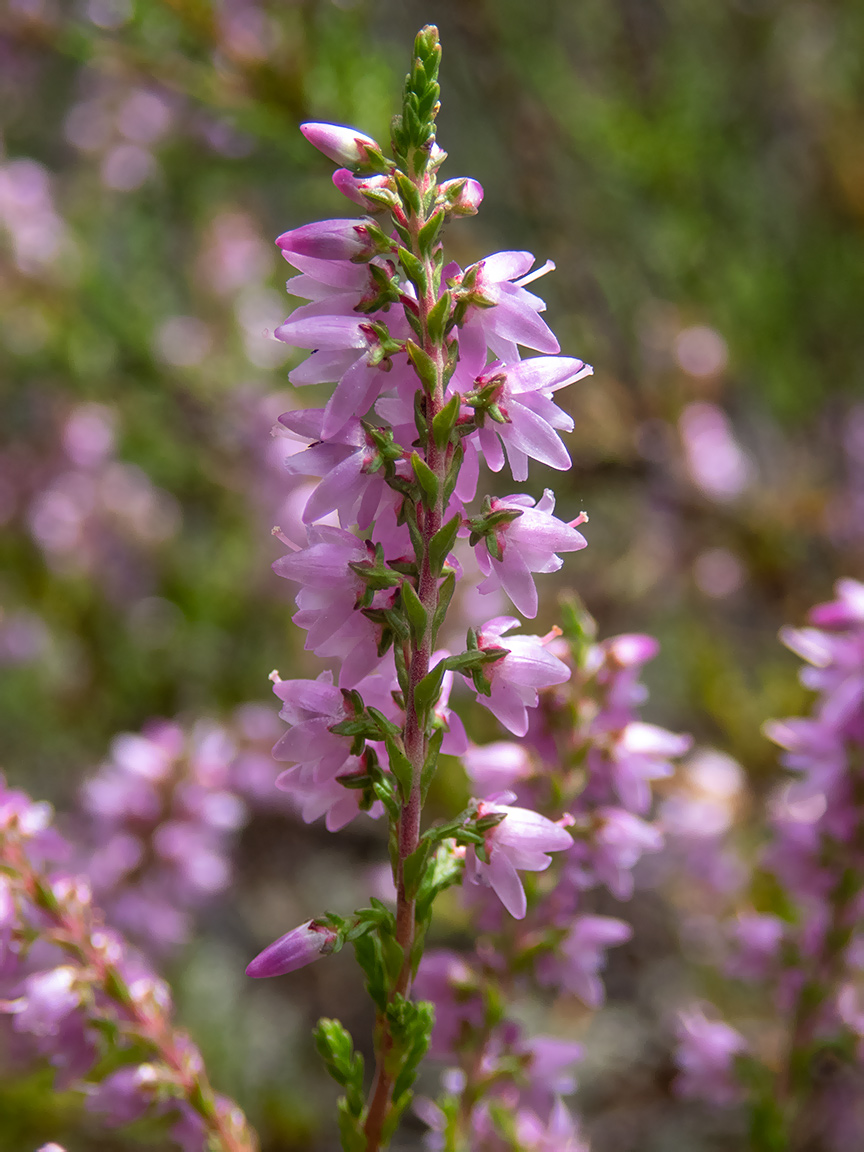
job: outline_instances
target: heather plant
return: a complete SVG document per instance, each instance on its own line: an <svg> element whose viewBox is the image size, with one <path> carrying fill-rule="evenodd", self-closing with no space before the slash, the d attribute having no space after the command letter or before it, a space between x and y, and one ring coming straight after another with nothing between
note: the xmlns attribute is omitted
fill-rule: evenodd
<svg viewBox="0 0 864 1152"><path fill-rule="evenodd" d="M745 1108L750 1115L752 1148L762 1150L818 1146L833 1150L855 1146L861 1135L860 1068L864 1016L861 1010L861 950L864 904L861 779L862 701L864 694L864 584L846 578L837 583L835 600L812 608L807 628L783 628L780 639L806 662L800 674L802 685L818 694L810 714L766 723L765 733L783 749L782 763L792 774L767 797L763 843L730 892L731 903L716 911L723 929L724 973L739 996L724 995L724 1002L740 1003L737 1029L707 1004L694 1004L681 1011L678 1029L679 1093L718 1106Z"/></svg>
<svg viewBox="0 0 864 1152"><path fill-rule="evenodd" d="M259 379L210 400L211 371L234 371L210 324L194 316L160 317L152 341L156 362L208 394L208 433L180 453L239 496L244 523L266 515L286 553L273 567L297 595L294 622L326 669L314 679L271 677L285 726L270 757L276 715L250 705L228 723L195 720L201 709L121 735L80 791L79 809L53 830L47 806L0 787L0 970L3 1050L23 1067L47 1059L59 1090L79 1092L97 1122L111 1127L155 1115L187 1152L258 1146L240 1109L216 1090L196 1044L176 1025L164 970L191 940L195 916L228 893L241 831L255 811L287 813L390 855L367 905L348 913L336 885L320 911L276 940L247 966L250 977L286 976L352 945L375 1013L371 1040L326 1017L314 1033L318 1050L342 1093L337 1115L343 1149L372 1152L392 1145L410 1106L427 1128L424 1145L449 1152L584 1152L593 1116L576 1117L568 1102L606 996L607 971L638 946L640 887L661 888L705 964L705 1002L667 991L662 1024L677 1032L676 1064L655 1068L654 1094L697 1101L703 1128L724 1108L737 1124L748 1113L753 1150L856 1147L864 1127L857 1100L862 1039L860 830L861 584L842 582L836 603L815 609L811 629L785 630L784 640L811 664L802 681L820 694L813 715L767 726L797 778L769 798L766 837L731 812L741 769L719 752L689 754L691 739L642 720L643 670L659 649L653 637L630 632L604 639L576 596L561 600L559 622L543 635L524 634L518 616L551 624L550 576L585 545L585 513L561 512L551 489L514 492L542 468L571 468L561 434L575 431L555 394L592 373L582 361L562 354L532 283L555 267L521 251L499 251L464 268L444 252L445 229L479 210L484 190L471 178L439 180L437 31L420 31L389 150L353 127L305 122L303 136L338 166L333 185L363 214L294 227L276 241L294 273L287 291L303 303L275 330L265 281L268 258L254 213L216 204L195 263L209 299L231 305L248 362L265 370L310 353L289 375L297 393L263 396ZM616 465L633 471L647 515L618 569L595 560L594 606L649 585L679 588L682 570L709 601L732 604L749 579L791 583L774 542L780 516L756 485L755 433L719 393L729 350L717 331L659 307L646 310L644 343L659 365L660 330L695 396L680 395L676 433L664 402L651 394L606 421L625 431ZM53 449L0 456L0 517L27 539L51 579L90 585L143 635L168 612L182 577L157 571L179 529L179 504L117 451L116 434L133 431L111 400L58 405L43 427L63 429ZM119 198L159 184L166 145L190 131L192 71L169 92L111 68L75 98L65 126L68 144L96 162L103 187ZM20 158L0 164L0 220L15 292L43 280L64 301L61 271L74 282L80 252L46 167ZM248 5L211 28L221 69L264 80L276 16ZM0 660L27 668L53 645L41 616L21 609L0 618ZM225 604L254 604L224 551L201 547L182 578L192 587L214 576ZM846 436L850 486L807 530L856 541L855 422ZM139 59L157 43L93 3L88 20L109 19L102 52ZM741 735L754 711L725 682L710 698L713 717ZM553 180L542 197L527 158L514 181L553 221L575 226L570 206L556 218ZM247 453L276 416L273 440L241 481L219 454L226 445ZM244 157L252 138L202 121L197 130L224 157ZM674 653L686 671L705 658L695 623ZM715 518L731 539L706 551L698 526ZM22 4L12 22L56 19L47 6ZM195 499L183 500L183 538L200 527ZM617 500L591 492L603 520ZM595 411L581 448L606 419ZM320 407L295 408L307 387ZM175 431L155 421L160 447Z"/></svg>
<svg viewBox="0 0 864 1152"><path fill-rule="evenodd" d="M690 741L635 720L639 668L656 650L650 637L623 636L600 647L590 642L588 620L572 607L567 640L558 626L544 636L513 634L521 622L509 614L473 620L461 651L439 647L439 634L449 635L447 612L472 566L479 570L481 596L505 596L524 617L538 615L536 576L558 570L562 553L583 549L584 513L567 522L555 516L555 494L476 497L482 467L524 483L532 460L563 471L571 465L559 434L573 427L554 394L592 371L582 361L564 356L541 314L546 305L525 286L550 269L525 252L499 252L464 269L445 257L441 232L452 218L477 212L483 191L471 178L437 181L445 156L435 139L440 48L434 27L419 33L400 115L393 121L392 160L373 139L349 128L311 122L301 128L308 140L339 165L333 183L368 215L302 225L276 241L297 275L287 283L290 294L307 299L276 331L277 338L312 353L289 377L296 386L335 384L323 408L293 410L280 417L281 428L308 446L287 459L288 472L320 478L304 508L305 541L273 529L291 551L273 565L276 573L299 586L294 622L307 632L306 648L338 665L314 680L273 680L289 730L273 750L288 765L276 784L292 795L306 822L322 818L334 833L362 814L387 820L396 910L376 898L349 918L329 912L290 931L263 951L247 968L252 977L280 976L352 943L376 1008L374 1077L367 1093L362 1057L338 1020L320 1021L318 1049L345 1094L338 1104L343 1147L371 1152L389 1145L428 1046L462 1069L439 1103L423 1106L439 1147L578 1147L578 1132L560 1098L579 1047L553 1038L529 1038L500 1010L512 980L575 991L594 1008L601 1002L604 949L629 937L626 923L586 912L581 894L602 883L621 899L632 893L632 868L644 852L660 848L659 832L648 821L652 781L672 773L669 757L684 753ZM483 936L477 965L423 948L438 895L460 882ZM422 808L441 755L465 756L474 796L462 812L424 827ZM456 675L519 743L468 748L463 725L450 701ZM528 906L525 875L550 870L553 852L566 861Z"/></svg>

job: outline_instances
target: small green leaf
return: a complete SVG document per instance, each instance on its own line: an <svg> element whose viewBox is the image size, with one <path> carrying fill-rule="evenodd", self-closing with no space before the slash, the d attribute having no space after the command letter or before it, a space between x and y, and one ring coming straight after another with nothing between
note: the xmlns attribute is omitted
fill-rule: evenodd
<svg viewBox="0 0 864 1152"><path fill-rule="evenodd" d="M431 395L435 392L438 381L438 374L435 362L429 354L410 339L405 342L405 349L426 392Z"/></svg>
<svg viewBox="0 0 864 1152"><path fill-rule="evenodd" d="M447 445L460 414L461 404L461 396L456 392L441 411L433 418L432 425L433 437L438 448L442 449Z"/></svg>
<svg viewBox="0 0 864 1152"><path fill-rule="evenodd" d="M408 279L414 284L417 290L418 296L422 297L426 293L428 282L426 269L423 263L413 253L401 246L398 250L398 258Z"/></svg>
<svg viewBox="0 0 864 1152"><path fill-rule="evenodd" d="M381 738L388 734L392 737L397 737L401 735L401 729L377 709L369 706L368 711L369 716L374 720Z"/></svg>
<svg viewBox="0 0 864 1152"><path fill-rule="evenodd" d="M438 590L438 604L433 618L432 631L432 643L434 647L438 632L445 619L448 608L455 590L456 582L455 572L451 570L447 572Z"/></svg>
<svg viewBox="0 0 864 1152"><path fill-rule="evenodd" d="M445 291L439 298L430 310L427 316L426 325L429 337L436 346L440 346L450 325L451 316L452 296L449 291Z"/></svg>
<svg viewBox="0 0 864 1152"><path fill-rule="evenodd" d="M377 935L371 933L352 941L357 961L367 978L366 986L371 999L382 1012L386 1010L388 999L388 990L381 944Z"/></svg>
<svg viewBox="0 0 864 1152"><path fill-rule="evenodd" d="M455 488L457 482L464 457L464 451L461 440L454 446L449 461L444 486L444 500L445 506L449 501Z"/></svg>
<svg viewBox="0 0 864 1152"><path fill-rule="evenodd" d="M401 598L402 606L408 619L414 637L419 642L425 634L428 622L428 613L419 598L411 582L405 581L401 588Z"/></svg>
<svg viewBox="0 0 864 1152"><path fill-rule="evenodd" d="M403 881L407 899L413 900L420 886L432 846L429 841L422 841L417 849L409 856L405 860L403 864Z"/></svg>
<svg viewBox="0 0 864 1152"><path fill-rule="evenodd" d="M442 226L445 220L446 214L443 209L439 209L422 227L418 236L418 245L421 252L424 256L429 256L437 240Z"/></svg>
<svg viewBox="0 0 864 1152"><path fill-rule="evenodd" d="M423 458L416 451L412 453L411 461L414 472L424 494L428 506L434 505L437 499L439 490L439 481L435 474Z"/></svg>
<svg viewBox="0 0 864 1152"><path fill-rule="evenodd" d="M457 513L436 532L429 543L429 558L430 570L435 577L440 576L447 558L455 543L462 520L461 515Z"/></svg>
<svg viewBox="0 0 864 1152"><path fill-rule="evenodd" d="M428 752L421 773L421 801L424 802L437 768L441 745L446 731L442 727L437 729L430 738Z"/></svg>
<svg viewBox="0 0 864 1152"><path fill-rule="evenodd" d="M441 687L446 669L444 660L437 665L420 681L415 690L414 696L415 706L419 714L423 714L429 711L437 701L440 694Z"/></svg>
<svg viewBox="0 0 864 1152"><path fill-rule="evenodd" d="M395 174L395 179L401 198L410 211L416 215L420 215L422 211L422 206L421 195L417 185L401 172L397 171Z"/></svg>
<svg viewBox="0 0 864 1152"><path fill-rule="evenodd" d="M398 745L396 739L388 734L384 736L391 771L398 783L403 802L407 800L410 794L413 782L413 767L406 755L400 739Z"/></svg>
<svg viewBox="0 0 864 1152"><path fill-rule="evenodd" d="M470 650L454 655L449 656L443 661L447 669L467 675L487 664L492 663L508 655L509 650L505 648L495 647L491 648Z"/></svg>

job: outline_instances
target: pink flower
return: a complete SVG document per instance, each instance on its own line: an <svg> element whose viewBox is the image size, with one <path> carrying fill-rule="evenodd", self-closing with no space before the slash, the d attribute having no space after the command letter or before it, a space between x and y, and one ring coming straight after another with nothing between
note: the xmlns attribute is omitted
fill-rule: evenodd
<svg viewBox="0 0 864 1152"><path fill-rule="evenodd" d="M603 1003L605 992L603 983L598 973L605 967L606 959L605 953L608 948L626 942L632 935L632 928L625 922L611 917L591 915L584 915L576 918L554 954L543 956L538 960L537 973L539 981L546 985L556 985L580 997L587 1006L596 1009Z"/></svg>
<svg viewBox="0 0 864 1152"><path fill-rule="evenodd" d="M489 468L497 472L504 465L504 455L498 438L506 448L513 478L519 482L527 479L529 458L559 470L570 469L571 461L558 433L562 431L573 432L573 419L553 402L552 393L591 374L594 370L576 358L545 356L531 358L507 365L497 362L486 366L480 365L472 388L478 393L482 389L504 418L503 424L486 418L476 434Z"/></svg>
<svg viewBox="0 0 864 1152"><path fill-rule="evenodd" d="M312 271L319 261L359 261L370 258L376 251L375 243L370 239L368 231L362 220L350 219L332 219L307 224L283 233L277 238L276 243L287 260L302 271ZM306 258L316 262L312 267L303 267Z"/></svg>
<svg viewBox="0 0 864 1152"><path fill-rule="evenodd" d="M400 378L414 379L405 353L397 354L395 360L383 356L379 338L366 316L354 310L359 298L356 294L342 294L299 307L275 332L276 338L296 347L313 349L312 355L288 376L295 385L338 382L324 409L322 433L327 439L336 434L351 416L364 416L383 390L395 387ZM404 320L396 316L392 335L398 339L403 336Z"/></svg>
<svg viewBox="0 0 864 1152"><path fill-rule="evenodd" d="M348 168L340 168L335 171L332 177L333 183L348 199L368 211L375 211L380 210L381 204L366 193L384 193L392 191L393 181L392 177L385 175L376 175L365 177L355 176Z"/></svg>
<svg viewBox="0 0 864 1152"><path fill-rule="evenodd" d="M528 729L528 709L538 705L538 689L566 682L571 673L567 665L549 652L546 645L552 637L525 636L503 637L506 633L519 625L519 621L514 617L502 616L488 621L479 631L478 642L480 649L498 647L507 649L507 655L483 668L483 674L489 682L491 691L489 696L479 695L478 699L516 736L524 736Z"/></svg>
<svg viewBox="0 0 864 1152"><path fill-rule="evenodd" d="M476 794L484 795L510 788L519 781L530 778L535 772L528 751L524 745L509 741L498 741L481 746L470 746L464 756L464 763L467 774L476 787Z"/></svg>
<svg viewBox="0 0 864 1152"><path fill-rule="evenodd" d="M314 489L303 512L303 521L308 524L321 519L336 509L342 526L356 523L363 530L368 529L377 514L382 501L395 502L395 494L385 485L383 469L369 471L378 458L377 448L356 418L349 419L336 434L325 440L323 433L324 409L308 409L285 413L278 419L281 426L311 442L306 450L296 453L285 461L285 471L292 475L309 475L321 477L321 481Z"/></svg>
<svg viewBox="0 0 864 1152"><path fill-rule="evenodd" d="M571 847L573 842L568 832L547 818L531 810L481 801L477 808L478 820L490 815L503 814L504 819L485 832L485 850L488 862L481 861L471 846L466 855L466 876L471 883L484 883L493 889L506 909L517 919L524 918L527 908L525 892L517 870L544 871L552 863L548 852L564 850Z"/></svg>
<svg viewBox="0 0 864 1152"><path fill-rule="evenodd" d="M663 836L661 831L653 825L623 809L609 807L598 809L600 823L593 840L593 870L598 882L605 885L618 900L626 900L631 897L634 886L633 869L644 854L659 851L663 846Z"/></svg>
<svg viewBox="0 0 864 1152"><path fill-rule="evenodd" d="M581 550L588 542L574 526L585 521L581 517L568 524L553 516L555 497L551 490L546 489L540 501L535 504L530 496L516 495L491 499L489 516L502 512L519 512L515 519L498 524L475 546L478 564L487 577L478 588L483 593L490 593L500 586L507 593L517 609L530 619L537 615L538 597L532 574L558 571L564 562L557 553Z"/></svg>
<svg viewBox="0 0 864 1152"><path fill-rule="evenodd" d="M356 168L369 162L366 149L370 147L380 152L380 147L371 137L350 127L316 122L308 122L300 125L300 130L308 141L316 148L335 163L349 167Z"/></svg>
<svg viewBox="0 0 864 1152"><path fill-rule="evenodd" d="M623 805L631 811L643 813L649 809L651 802L650 781L667 778L675 772L670 759L684 755L692 746L692 738L686 734L676 734L657 726L634 720L617 734L611 749L611 769L615 789Z"/></svg>
<svg viewBox="0 0 864 1152"><path fill-rule="evenodd" d="M276 940L251 961L245 972L253 979L283 975L303 967L332 952L337 938L337 932L323 924L310 920Z"/></svg>
<svg viewBox="0 0 864 1152"><path fill-rule="evenodd" d="M377 627L356 608L364 591L363 581L348 567L349 563L368 560L370 554L364 542L345 530L327 525L313 525L308 528L309 546L276 561L272 567L277 574L302 585L296 597L298 609L293 618L294 623L307 631L306 648L323 657L338 657L342 662L339 679L340 687L352 688L381 662L377 652ZM377 593L372 606L380 606L390 594L386 592Z"/></svg>
<svg viewBox="0 0 864 1152"><path fill-rule="evenodd" d="M504 251L492 255L467 269L463 278L474 279L473 292L484 302L483 306L473 308L468 315L466 326L474 326L481 330L494 353L504 360L516 361L520 358L514 352L517 344L546 353L556 354L561 349L555 335L538 314L546 308L544 301L526 290L524 285L555 267L551 262L528 275L535 258L531 253L523 251Z"/></svg>
<svg viewBox="0 0 864 1152"><path fill-rule="evenodd" d="M734 1057L748 1048L745 1038L725 1022L709 1020L698 1005L679 1012L677 1032L678 1044L675 1060L680 1072L675 1084L676 1091L683 1097L701 1099L721 1106L733 1103L740 1094L740 1087L734 1079Z"/></svg>

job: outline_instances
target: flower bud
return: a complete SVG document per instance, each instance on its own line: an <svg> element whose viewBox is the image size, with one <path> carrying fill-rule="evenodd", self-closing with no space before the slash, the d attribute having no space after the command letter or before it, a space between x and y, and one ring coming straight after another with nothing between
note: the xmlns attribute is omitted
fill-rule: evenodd
<svg viewBox="0 0 864 1152"><path fill-rule="evenodd" d="M383 174L360 177L354 175L349 169L341 168L335 171L332 178L334 184L347 198L367 211L379 211L386 207L388 202L399 203L392 189L392 177Z"/></svg>
<svg viewBox="0 0 864 1152"><path fill-rule="evenodd" d="M309 142L326 156L338 164L353 168L370 163L366 148L370 147L380 154L380 146L370 137L350 127L320 123L307 123L300 126L300 130Z"/></svg>
<svg viewBox="0 0 864 1152"><path fill-rule="evenodd" d="M305 966L322 956L332 953L338 934L328 926L310 920L285 934L261 952L247 967L246 974L254 978L272 977L285 974Z"/></svg>
<svg viewBox="0 0 864 1152"><path fill-rule="evenodd" d="M476 214L484 197L484 191L481 184L473 179L460 178L446 181L440 185L439 192L444 197L446 209L458 216L467 216Z"/></svg>

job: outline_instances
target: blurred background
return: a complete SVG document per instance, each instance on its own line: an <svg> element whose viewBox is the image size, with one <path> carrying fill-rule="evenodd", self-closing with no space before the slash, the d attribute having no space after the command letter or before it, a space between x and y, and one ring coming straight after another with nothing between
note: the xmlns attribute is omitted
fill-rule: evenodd
<svg viewBox="0 0 864 1152"><path fill-rule="evenodd" d="M0 750L9 781L74 813L81 785L109 756L115 737L167 717L193 733L209 723L247 752L246 817L237 819L232 880L165 961L183 1020L203 1047L216 1085L241 1100L269 1151L333 1148L331 1090L315 1070L308 1026L323 1012L369 1033L360 981L347 954L276 983L249 987L242 967L269 939L328 906L345 913L366 897L366 871L384 858L379 828L365 821L334 838L279 811L266 749L280 731L266 676L318 674L291 625L291 589L268 568L281 550L269 531L303 505L281 470L286 443L269 437L275 417L295 403L285 377L300 357L269 335L291 308L274 236L316 218L353 214L329 180L332 168L296 131L307 118L352 124L385 141L417 27L437 22L444 46L439 142L450 154L443 175L478 177L487 192L480 216L450 227L449 254L464 265L502 248L527 248L558 267L539 287L564 352L594 363L595 375L559 395L575 419L572 474L531 477L535 496L551 484L568 519L587 510L589 548L568 561L558 587L574 586L606 634L639 629L661 638L646 715L736 759L757 799L777 774L775 752L759 731L763 719L805 707L794 658L777 644L777 628L829 596L834 578L861 575L864 511L864 7L850 0L301 0L2 0L0 23ZM637 938L613 963L610 1006L593 1027L597 1044L580 1100L596 1152L685 1152L740 1147L740 1135L670 1097L668 1044L648 1027L657 988L682 977L666 907L650 892L632 905ZM0 1148L29 1152L43 1139L65 1139L70 1151L169 1147L155 1125L107 1136L72 1096L51 1096L45 1072L23 1074L10 1060L0 1097ZM441 810L462 798L455 770L437 790ZM553 594L542 605L539 632L556 621Z"/></svg>

